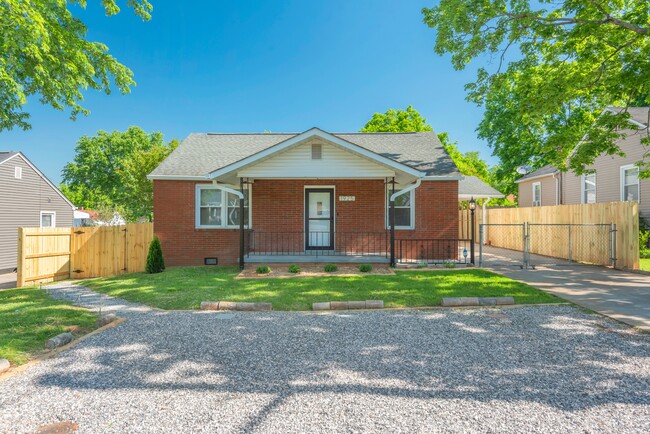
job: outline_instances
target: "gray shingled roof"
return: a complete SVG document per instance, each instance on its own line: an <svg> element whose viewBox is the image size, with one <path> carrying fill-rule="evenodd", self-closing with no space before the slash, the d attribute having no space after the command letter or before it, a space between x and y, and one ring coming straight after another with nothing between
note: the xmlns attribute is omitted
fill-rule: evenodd
<svg viewBox="0 0 650 434"><path fill-rule="evenodd" d="M0 164L6 160L19 153L18 152L8 151L7 151L0 151Z"/></svg>
<svg viewBox="0 0 650 434"><path fill-rule="evenodd" d="M459 181L459 196L474 197L474 199L492 197L504 197L504 195L500 192L477 177L473 176L464 176L464 179Z"/></svg>
<svg viewBox="0 0 650 434"><path fill-rule="evenodd" d="M548 165L540 168L518 179L517 182L527 179L545 175L549 175L555 173L557 170L557 166Z"/></svg>
<svg viewBox="0 0 650 434"><path fill-rule="evenodd" d="M154 176L202 176L243 159L293 137L300 133L244 133L230 134L192 133L149 175ZM428 176L460 176L459 172L434 132L418 132L416 133L332 133L333 135L373 152L423 172Z"/></svg>

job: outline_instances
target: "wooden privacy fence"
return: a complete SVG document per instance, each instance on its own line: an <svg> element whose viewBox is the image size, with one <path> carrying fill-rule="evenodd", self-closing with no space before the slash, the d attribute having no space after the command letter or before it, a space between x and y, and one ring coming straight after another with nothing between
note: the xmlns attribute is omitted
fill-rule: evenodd
<svg viewBox="0 0 650 434"><path fill-rule="evenodd" d="M521 227L513 226L525 223L555 225L562 224L585 225L616 225L616 268L639 269L639 215L637 202L610 202L608 203L581 204L517 208L486 208L485 224L513 225L512 231L517 231L517 235L506 229L493 230L488 226L484 234L483 242L497 247L519 249L509 245L520 238ZM545 256L558 257L558 251L564 251L558 243L565 242L562 237L556 236L551 230L545 242L536 244L534 253ZM459 210L459 238L469 238L471 230L469 210ZM594 253L585 248L583 254L576 250L572 260L590 263L590 256ZM483 210L478 207L475 211L475 235L478 243L479 233L479 225L483 223ZM589 236L584 229L585 236Z"/></svg>
<svg viewBox="0 0 650 434"><path fill-rule="evenodd" d="M144 271L149 245L153 238L153 222L120 226L83 227L73 228L18 228L17 287L44 282L75 278L101 277L126 273Z"/></svg>

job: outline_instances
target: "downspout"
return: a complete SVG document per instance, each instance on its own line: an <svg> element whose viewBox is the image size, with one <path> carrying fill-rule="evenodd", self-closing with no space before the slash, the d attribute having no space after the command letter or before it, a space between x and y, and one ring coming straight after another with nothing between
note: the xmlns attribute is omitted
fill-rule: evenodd
<svg viewBox="0 0 650 434"><path fill-rule="evenodd" d="M394 203L396 198L413 190L419 187L422 181L421 178L417 178L415 183L410 185L404 189L394 193L394 181L393 184L393 192L391 195L389 200L390 204L390 214L391 250L390 266L394 267L396 265L395 262L395 212ZM413 219L416 216L412 216Z"/></svg>
<svg viewBox="0 0 650 434"><path fill-rule="evenodd" d="M486 220L487 214L486 209L488 202L490 202L491 198L489 197L483 202L482 207L482 218L483 230L479 232L481 232L483 237L484 238L480 240L480 243L485 244L488 237L487 236L487 232L488 226L486 225L487 221Z"/></svg>

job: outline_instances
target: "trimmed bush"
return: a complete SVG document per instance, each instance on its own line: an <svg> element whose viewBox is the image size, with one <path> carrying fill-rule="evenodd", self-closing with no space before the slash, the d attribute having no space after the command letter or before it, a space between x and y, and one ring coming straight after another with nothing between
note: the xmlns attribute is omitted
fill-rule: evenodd
<svg viewBox="0 0 650 434"><path fill-rule="evenodd" d="M261 266L258 266L256 269L256 273L259 274L268 274L271 272L271 268L269 266L265 265Z"/></svg>
<svg viewBox="0 0 650 434"><path fill-rule="evenodd" d="M359 271L364 273L372 271L372 265L370 264L363 264L358 267Z"/></svg>
<svg viewBox="0 0 650 434"><path fill-rule="evenodd" d="M445 268L455 268L456 266L457 265L453 262L448 260L445 260L443 264Z"/></svg>
<svg viewBox="0 0 650 434"><path fill-rule="evenodd" d="M327 272L335 272L339 269L338 268L336 264L328 264L324 266L324 271Z"/></svg>
<svg viewBox="0 0 650 434"><path fill-rule="evenodd" d="M148 253L146 261L146 272L150 274L162 272L165 268L162 250L160 242L157 236L154 236L154 238L150 244Z"/></svg>
<svg viewBox="0 0 650 434"><path fill-rule="evenodd" d="M288 271L291 273L298 273L302 270L301 269L298 265L293 264L295 265L291 265L288 267Z"/></svg>

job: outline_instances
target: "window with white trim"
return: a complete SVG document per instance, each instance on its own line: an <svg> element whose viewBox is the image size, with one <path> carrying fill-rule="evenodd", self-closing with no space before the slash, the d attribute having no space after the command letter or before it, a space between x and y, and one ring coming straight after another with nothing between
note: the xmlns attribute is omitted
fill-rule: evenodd
<svg viewBox="0 0 650 434"><path fill-rule="evenodd" d="M639 168L633 165L629 165L627 166L622 166L620 175L621 187L621 201L639 201Z"/></svg>
<svg viewBox="0 0 650 434"><path fill-rule="evenodd" d="M196 227L203 228L239 228L240 220L239 197L236 195L221 188L221 186L208 184L204 185L199 184L196 188ZM250 210L248 196L249 189L244 189L244 224L249 226L250 214ZM234 189L239 190L238 188L228 187Z"/></svg>
<svg viewBox="0 0 650 434"><path fill-rule="evenodd" d="M541 182L534 182L532 185L532 206L541 206L542 204L541 187Z"/></svg>
<svg viewBox="0 0 650 434"><path fill-rule="evenodd" d="M582 175L582 203L585 204L596 203L596 173Z"/></svg>
<svg viewBox="0 0 650 434"><path fill-rule="evenodd" d="M47 228L56 227L56 213L53 211L41 211L40 216L40 227L43 228Z"/></svg>
<svg viewBox="0 0 650 434"><path fill-rule="evenodd" d="M415 190L412 190L407 193L396 197L395 202L395 225L396 229L413 229L415 225L414 222L415 211L414 207L415 203ZM386 220L388 229L390 226L390 197L392 194L392 186L388 183L387 186ZM395 192L399 192L401 190L396 187Z"/></svg>

